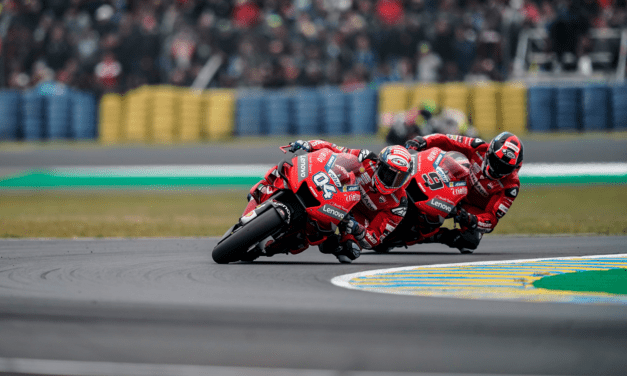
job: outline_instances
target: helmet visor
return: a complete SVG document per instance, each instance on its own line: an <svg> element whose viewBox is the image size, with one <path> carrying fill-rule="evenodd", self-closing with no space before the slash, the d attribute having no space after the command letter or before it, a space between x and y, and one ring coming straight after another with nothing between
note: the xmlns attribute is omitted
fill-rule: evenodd
<svg viewBox="0 0 627 376"><path fill-rule="evenodd" d="M516 166L508 163L499 158L493 153L487 153L487 161L486 159L487 167L487 171L491 177L496 178L494 179L499 179L513 172Z"/></svg>
<svg viewBox="0 0 627 376"><path fill-rule="evenodd" d="M402 186L406 182L409 175L411 168L408 172L399 171L391 167L387 163L381 162L377 170L377 176L382 184L389 189L396 189Z"/></svg>

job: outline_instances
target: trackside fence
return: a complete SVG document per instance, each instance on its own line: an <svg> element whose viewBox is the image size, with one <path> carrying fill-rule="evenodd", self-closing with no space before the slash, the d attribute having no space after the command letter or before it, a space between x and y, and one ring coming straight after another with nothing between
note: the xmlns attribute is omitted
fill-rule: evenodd
<svg viewBox="0 0 627 376"><path fill-rule="evenodd" d="M95 95L52 82L24 91L0 90L0 140L25 140L96 139L104 143L159 143L198 142L243 136L318 135L366 135L386 132L379 125L382 114L405 112L427 100L435 102L439 107L459 109L471 115L473 123L480 133L488 135L505 130L520 134L529 132L627 131L627 85L583 84L538 85L528 86L512 82L502 83L388 84L375 88L368 87L348 92L337 87L301 88L278 90L247 90L213 89L201 91L171 86L144 86L122 94L106 94L97 101Z"/></svg>

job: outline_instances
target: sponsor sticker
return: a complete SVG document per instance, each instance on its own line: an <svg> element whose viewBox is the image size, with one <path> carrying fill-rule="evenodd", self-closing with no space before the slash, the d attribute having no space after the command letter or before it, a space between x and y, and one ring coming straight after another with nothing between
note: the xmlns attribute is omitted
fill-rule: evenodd
<svg viewBox="0 0 627 376"><path fill-rule="evenodd" d="M435 149L429 153L429 154L427 158L430 161L434 161L435 159L438 155L438 151Z"/></svg>
<svg viewBox="0 0 627 376"><path fill-rule="evenodd" d="M341 187L341 183L339 179L335 173L331 170L329 170L328 173L330 177L333 182L337 187Z"/></svg>
<svg viewBox="0 0 627 376"><path fill-rule="evenodd" d="M453 182L449 182L448 184L445 184L450 188L460 187L464 187L466 186L466 182L464 181L457 181Z"/></svg>
<svg viewBox="0 0 627 376"><path fill-rule="evenodd" d="M321 151L317 158L317 161L321 163L327 158L327 155L331 152L327 149L323 149L322 153Z"/></svg>
<svg viewBox="0 0 627 376"><path fill-rule="evenodd" d="M377 242L376 235L374 235L368 232L366 232L366 237L369 243L372 244L377 244Z"/></svg>
<svg viewBox="0 0 627 376"><path fill-rule="evenodd" d="M437 157L433 164L434 169L435 168L439 165L441 161L444 156L445 153L443 152L441 152Z"/></svg>
<svg viewBox="0 0 627 376"><path fill-rule="evenodd" d="M326 204L325 203L318 211L328 216L338 220L339 221L340 221L345 217L346 213L342 210L333 206Z"/></svg>
<svg viewBox="0 0 627 376"><path fill-rule="evenodd" d="M359 194L351 194L347 196L346 200L349 202L356 202L360 201L361 197L361 195Z"/></svg>
<svg viewBox="0 0 627 376"><path fill-rule="evenodd" d="M447 173L440 167L436 167L436 171L438 174L441 180L444 184L448 184L450 181L450 179Z"/></svg>
<svg viewBox="0 0 627 376"><path fill-rule="evenodd" d="M418 158L417 154L413 153L411 156L412 160L413 171L409 172L412 174L410 175L414 175L419 168L418 165Z"/></svg>
<svg viewBox="0 0 627 376"><path fill-rule="evenodd" d="M389 157L388 162L393 165L399 167L403 168L404 167L408 167L408 164L406 160L398 156L393 155Z"/></svg>
<svg viewBox="0 0 627 376"><path fill-rule="evenodd" d="M360 189L359 185L346 185L342 187L342 192L352 192L359 191Z"/></svg>
<svg viewBox="0 0 627 376"><path fill-rule="evenodd" d="M297 169L298 167L298 178L299 182L300 182L308 177L308 160L307 155L302 155L298 157Z"/></svg>
<svg viewBox="0 0 627 376"><path fill-rule="evenodd" d="M335 154L331 156L325 166L325 169L328 173L334 165L337 158L337 157Z"/></svg>
<svg viewBox="0 0 627 376"><path fill-rule="evenodd" d="M513 150L515 152L519 152L520 150L516 145L509 141L506 141L503 146L505 148Z"/></svg>
<svg viewBox="0 0 627 376"><path fill-rule="evenodd" d="M448 214L453 210L453 205L447 203L435 198L434 198L427 202L429 206Z"/></svg>
<svg viewBox="0 0 627 376"><path fill-rule="evenodd" d="M478 227L481 229L486 230L491 230L491 223L489 220L484 222L479 221L478 223Z"/></svg>
<svg viewBox="0 0 627 376"><path fill-rule="evenodd" d="M453 140L458 142L462 142L463 140L462 136L458 135L455 135L447 134L447 137Z"/></svg>
<svg viewBox="0 0 627 376"><path fill-rule="evenodd" d="M363 188L360 185L361 197L361 202L369 209L375 212L378 208L370 198Z"/></svg>

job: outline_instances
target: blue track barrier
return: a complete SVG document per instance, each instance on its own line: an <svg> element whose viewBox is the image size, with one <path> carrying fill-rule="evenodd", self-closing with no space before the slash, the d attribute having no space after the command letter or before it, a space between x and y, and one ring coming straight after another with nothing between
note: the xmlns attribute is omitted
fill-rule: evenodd
<svg viewBox="0 0 627 376"><path fill-rule="evenodd" d="M312 135L324 133L323 118L322 114L321 97L320 93L316 90L310 89L301 89L296 92L294 96L294 111L295 115L294 124L294 130L297 135Z"/></svg>
<svg viewBox="0 0 627 376"><path fill-rule="evenodd" d="M375 134L377 130L377 126L376 122L377 118L377 91L373 89L365 89L353 92L349 94L349 133L355 135Z"/></svg>
<svg viewBox="0 0 627 376"><path fill-rule="evenodd" d="M236 135L259 135L266 134L263 104L263 98L261 93L256 93L252 94L244 93L237 98L236 113Z"/></svg>
<svg viewBox="0 0 627 376"><path fill-rule="evenodd" d="M70 127L71 111L70 113L71 98L70 91L66 90L63 93L47 96L45 102L45 111L46 137L51 140L58 139L64 139L70 137Z"/></svg>
<svg viewBox="0 0 627 376"><path fill-rule="evenodd" d="M611 102L612 128L616 130L627 130L627 85L617 86L611 87Z"/></svg>
<svg viewBox="0 0 627 376"><path fill-rule="evenodd" d="M20 116L20 109L21 95L19 91L10 90L0 91L0 140L15 140L21 136L20 125L21 121Z"/></svg>
<svg viewBox="0 0 627 376"><path fill-rule="evenodd" d="M607 130L610 125L610 103L609 88L604 85L592 85L588 86L585 86L582 91L582 109L583 127L585 131L600 131Z"/></svg>
<svg viewBox="0 0 627 376"><path fill-rule="evenodd" d="M96 126L97 112L96 99L92 94L81 92L73 92L71 95L71 112L70 133L70 137L74 139L91 139L96 137Z"/></svg>
<svg viewBox="0 0 627 376"><path fill-rule="evenodd" d="M528 88L528 129L532 131L543 132L547 132L552 130L556 115L555 106L556 92L555 88L549 87L537 86Z"/></svg>
<svg viewBox="0 0 627 376"><path fill-rule="evenodd" d="M348 95L339 89L337 88L325 88L320 90L323 111L323 126L322 133L330 135L342 135L348 133L347 110L348 110Z"/></svg>
<svg viewBox="0 0 627 376"><path fill-rule="evenodd" d="M33 90L23 92L22 99L22 117L23 121L22 126L22 132L24 140L38 140L43 139L45 135L44 130L44 97Z"/></svg>
<svg viewBox="0 0 627 376"><path fill-rule="evenodd" d="M266 94L264 98L264 104L266 111L267 129L269 135L286 135L291 133L291 127L292 123L291 118L292 112L291 107L291 97L287 93L280 91L266 91Z"/></svg>
<svg viewBox="0 0 627 376"><path fill-rule="evenodd" d="M581 129L581 108L580 104L581 100L581 88L577 87L558 87L556 90L556 97L555 101L556 105L555 125L558 131L572 131Z"/></svg>

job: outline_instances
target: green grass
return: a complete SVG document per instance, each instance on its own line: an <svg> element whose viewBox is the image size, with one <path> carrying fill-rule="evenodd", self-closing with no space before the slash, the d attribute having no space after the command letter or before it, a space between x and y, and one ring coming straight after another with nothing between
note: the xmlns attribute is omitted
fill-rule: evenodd
<svg viewBox="0 0 627 376"><path fill-rule="evenodd" d="M556 187L522 187L519 197L515 201L508 213L499 223L494 233L503 234L601 234L609 235L627 234L627 185L600 186Z"/></svg>
<svg viewBox="0 0 627 376"><path fill-rule="evenodd" d="M0 198L0 237L9 238L36 237L168 237L191 236L213 236L222 235L240 216L246 205L246 190L225 191L131 192L47 192L32 194L3 192Z"/></svg>
<svg viewBox="0 0 627 376"><path fill-rule="evenodd" d="M129 191L118 192L104 191L81 192L61 191L32 193L4 191L0 196L0 238L51 237L71 238L76 237L169 237L192 236L220 236L238 219L246 205L246 190L208 190L204 191L163 191L159 192ZM612 186L566 187L524 187L511 209L498 225L495 234L597 234L610 235L627 234L627 185Z"/></svg>

